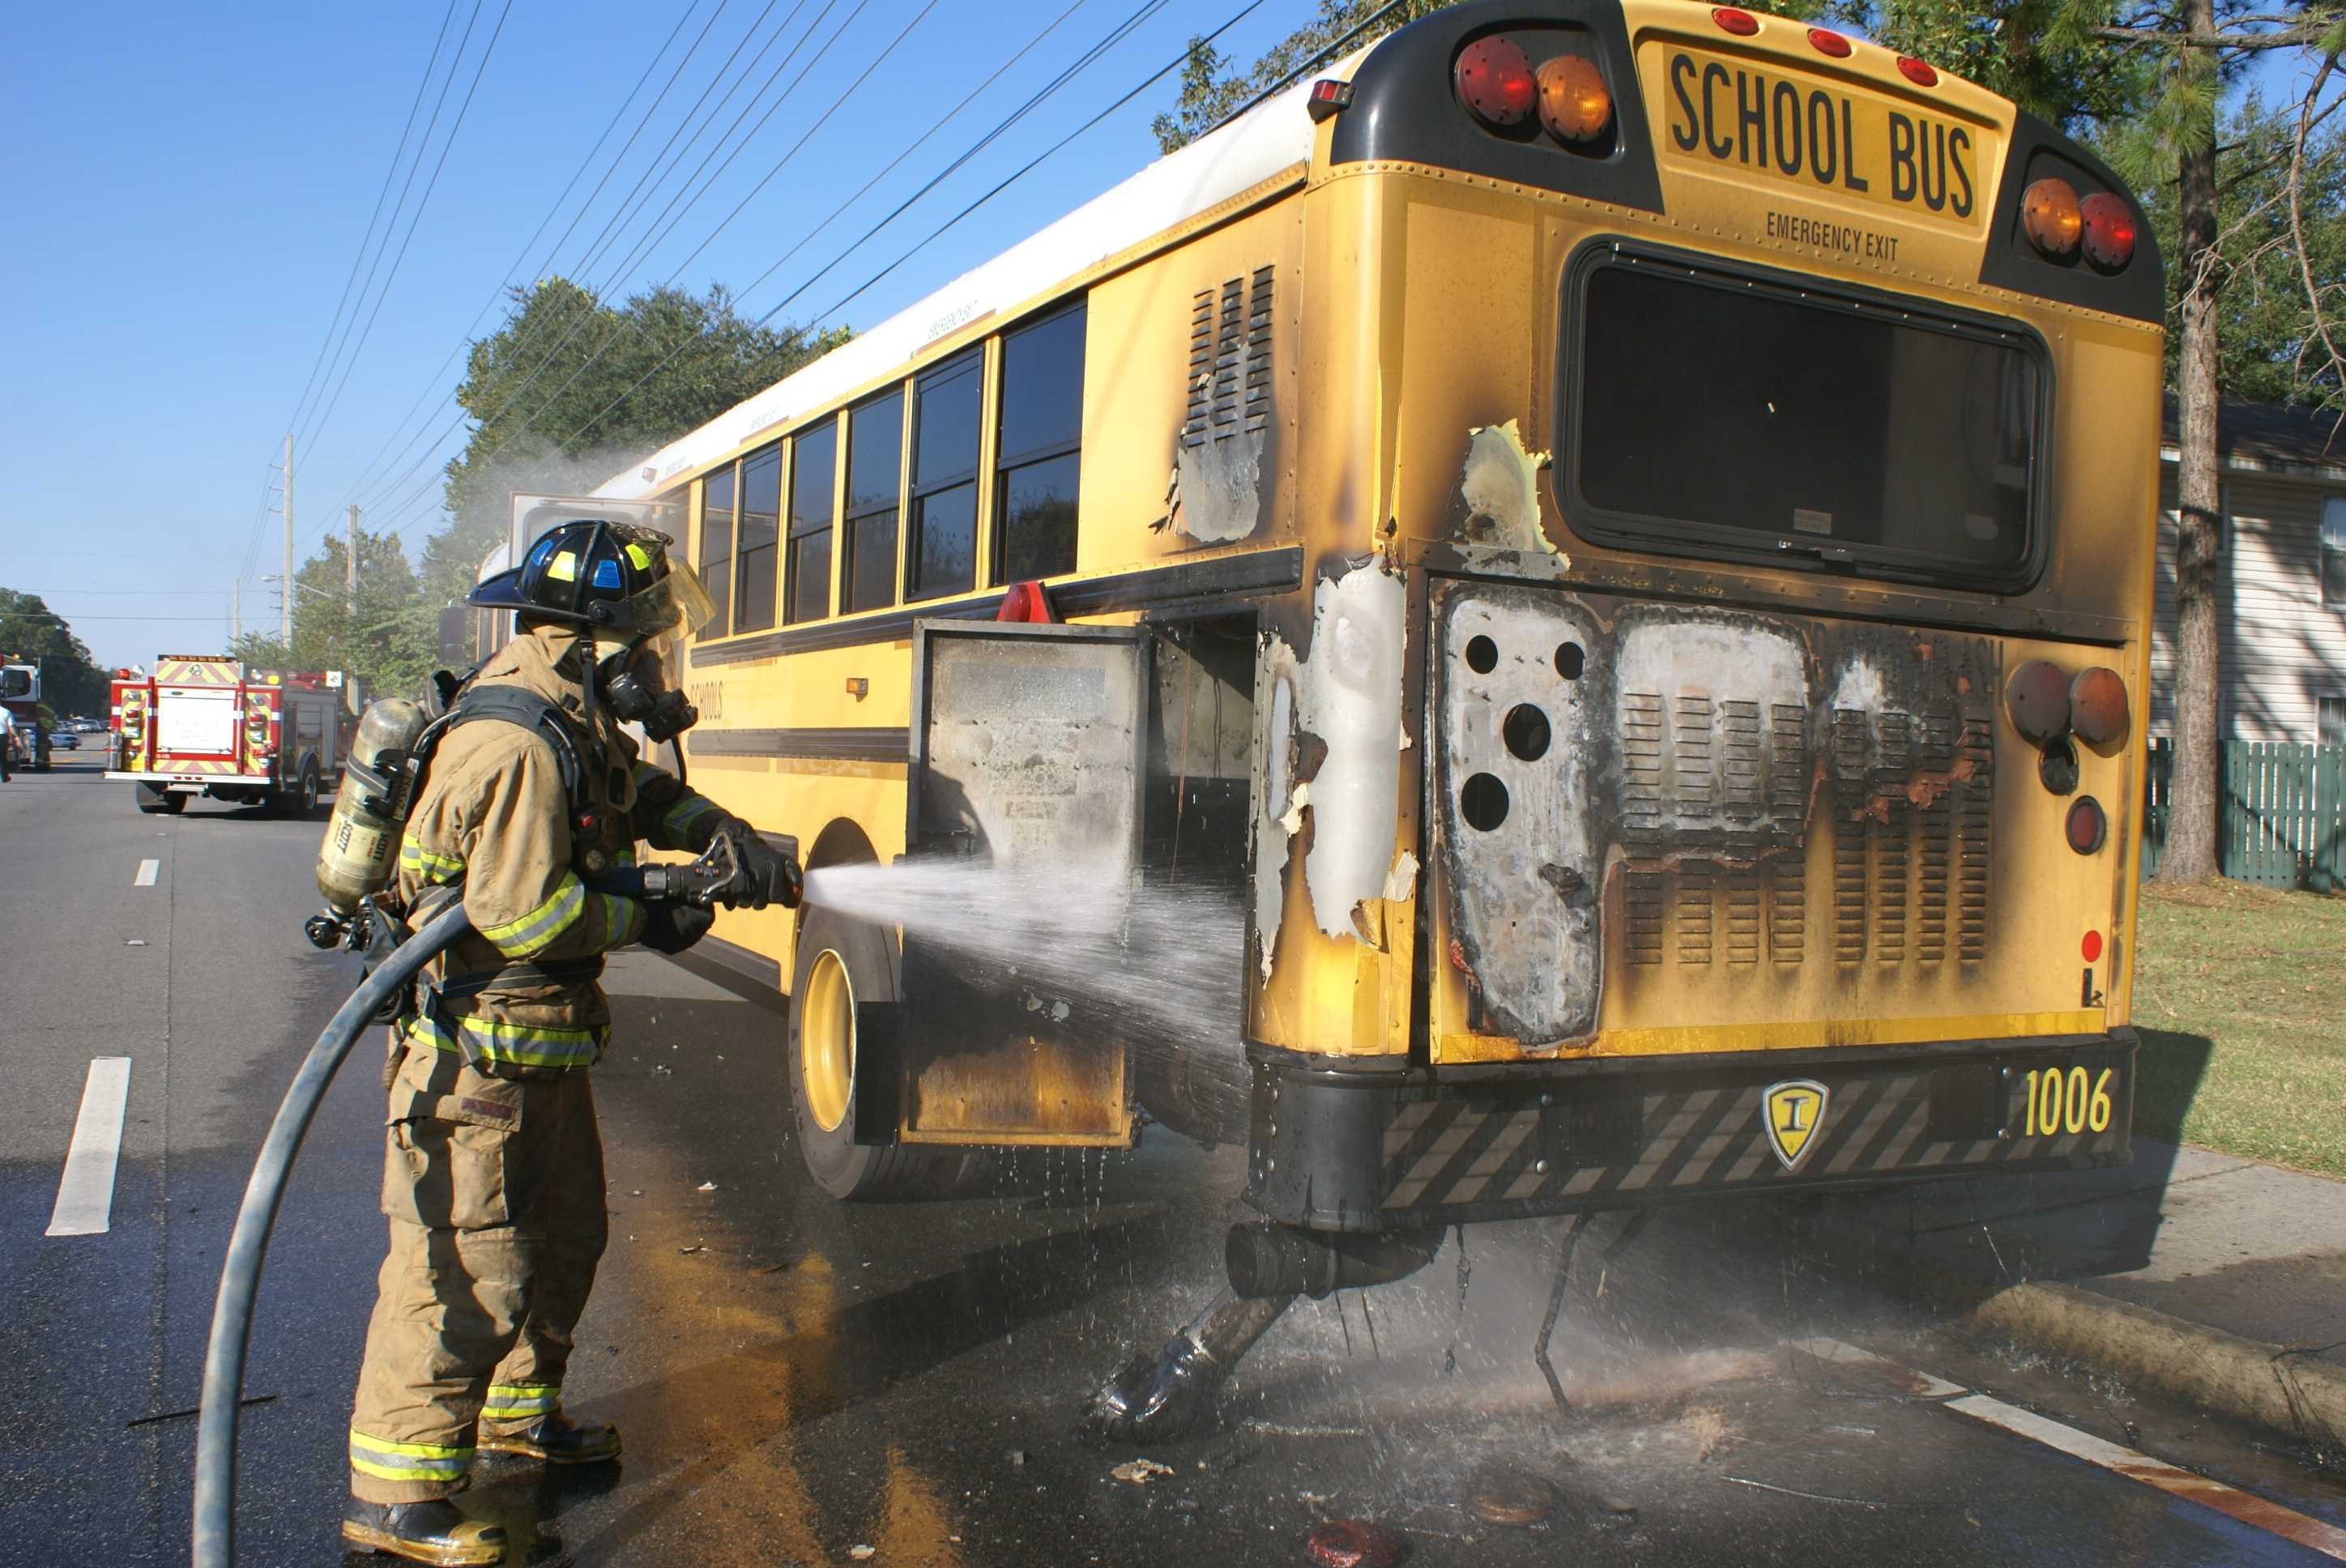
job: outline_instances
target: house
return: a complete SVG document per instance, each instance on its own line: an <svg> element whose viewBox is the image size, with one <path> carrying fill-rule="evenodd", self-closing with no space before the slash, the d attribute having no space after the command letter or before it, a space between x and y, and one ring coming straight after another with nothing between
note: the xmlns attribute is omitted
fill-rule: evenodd
<svg viewBox="0 0 2346 1568"><path fill-rule="evenodd" d="M2346 432L2336 414L2298 407L2226 401L2220 405L2218 425L2223 520L2219 733L2225 739L2346 745ZM2178 459L2177 402L2170 393L2166 403L2149 733L2155 737L2173 734L2176 503Z"/></svg>

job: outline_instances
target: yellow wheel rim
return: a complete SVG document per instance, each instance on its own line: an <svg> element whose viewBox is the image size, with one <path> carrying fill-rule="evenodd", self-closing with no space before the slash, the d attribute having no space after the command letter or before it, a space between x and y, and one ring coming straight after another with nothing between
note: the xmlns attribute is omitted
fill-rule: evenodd
<svg viewBox="0 0 2346 1568"><path fill-rule="evenodd" d="M799 1004L801 1064L808 1113L823 1132L836 1131L845 1118L852 1088L856 1050L853 989L844 963L835 951L824 950L814 962Z"/></svg>

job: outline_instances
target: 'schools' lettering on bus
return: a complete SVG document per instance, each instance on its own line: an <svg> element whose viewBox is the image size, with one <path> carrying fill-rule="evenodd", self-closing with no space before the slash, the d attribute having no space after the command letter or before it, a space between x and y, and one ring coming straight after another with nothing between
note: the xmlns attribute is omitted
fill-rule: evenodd
<svg viewBox="0 0 2346 1568"><path fill-rule="evenodd" d="M1735 62L1683 50L1673 50L1665 67L1670 90L1669 142L1679 153L1858 196L1882 205L1923 209L1968 220L1975 217L1979 151L1971 128L1863 97L1764 73Z"/></svg>

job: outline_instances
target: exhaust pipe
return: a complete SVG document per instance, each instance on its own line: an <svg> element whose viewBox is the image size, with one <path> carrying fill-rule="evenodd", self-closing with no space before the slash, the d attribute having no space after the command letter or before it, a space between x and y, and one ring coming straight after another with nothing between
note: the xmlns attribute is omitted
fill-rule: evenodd
<svg viewBox="0 0 2346 1568"><path fill-rule="evenodd" d="M1226 1240L1225 1259L1231 1288L1240 1298L1263 1299L1305 1294L1318 1300L1338 1289L1392 1283L1415 1273L1432 1260L1442 1242L1442 1227L1385 1233L1334 1232L1265 1222L1233 1226Z"/></svg>

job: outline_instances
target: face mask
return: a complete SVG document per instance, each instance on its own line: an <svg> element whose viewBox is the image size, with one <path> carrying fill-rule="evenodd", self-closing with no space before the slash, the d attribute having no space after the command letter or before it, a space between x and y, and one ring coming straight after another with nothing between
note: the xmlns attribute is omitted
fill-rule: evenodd
<svg viewBox="0 0 2346 1568"><path fill-rule="evenodd" d="M618 722L640 724L648 738L655 744L668 741L698 723L698 710L678 692L665 688L658 651L647 647L614 655L601 662L601 693L609 712Z"/></svg>

